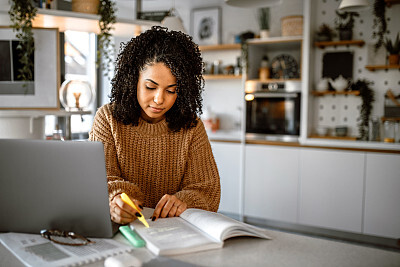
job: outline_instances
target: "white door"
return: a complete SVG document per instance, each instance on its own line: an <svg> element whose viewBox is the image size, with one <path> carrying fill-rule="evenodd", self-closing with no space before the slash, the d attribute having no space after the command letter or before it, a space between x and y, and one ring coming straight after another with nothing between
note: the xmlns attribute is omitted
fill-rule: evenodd
<svg viewBox="0 0 400 267"><path fill-rule="evenodd" d="M367 153L366 168L366 184L365 203L364 226L364 233L374 235L392 238L400 239L400 155L396 154Z"/></svg>
<svg viewBox="0 0 400 267"><path fill-rule="evenodd" d="M239 215L239 204L240 168L240 143L215 142L211 142L213 152L217 165L220 177L221 185L221 199L219 209L218 211L221 212L230 213L234 215Z"/></svg>
<svg viewBox="0 0 400 267"><path fill-rule="evenodd" d="M276 220L295 223L297 219L298 181L299 148L293 147L285 147L262 145L246 145L245 156L245 170L244 193L244 215L258 218Z"/></svg>
<svg viewBox="0 0 400 267"><path fill-rule="evenodd" d="M312 149L302 148L300 159L300 204L299 223L309 225L340 230L355 232L362 232L362 223L363 195L363 185L365 153L359 152L339 151L324 149Z"/></svg>

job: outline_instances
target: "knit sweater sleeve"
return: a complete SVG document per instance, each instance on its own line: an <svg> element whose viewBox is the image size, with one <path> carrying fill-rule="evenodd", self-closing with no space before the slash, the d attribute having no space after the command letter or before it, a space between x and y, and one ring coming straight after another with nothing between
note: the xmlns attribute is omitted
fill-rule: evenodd
<svg viewBox="0 0 400 267"><path fill-rule="evenodd" d="M144 197L138 186L126 180L121 176L121 172L118 160L113 131L117 126L118 122L112 117L110 105L105 105L96 112L92 128L89 134L89 140L94 141L98 141L103 142L105 157L109 198L110 202L114 196L123 192L140 201L143 201Z"/></svg>
<svg viewBox="0 0 400 267"><path fill-rule="evenodd" d="M178 198L187 203L188 208L197 208L216 212L219 206L221 190L220 185L220 179L217 167L204 126L204 125L200 119L197 126L196 126L192 141L189 147L188 160L185 169L181 190L175 194Z"/></svg>

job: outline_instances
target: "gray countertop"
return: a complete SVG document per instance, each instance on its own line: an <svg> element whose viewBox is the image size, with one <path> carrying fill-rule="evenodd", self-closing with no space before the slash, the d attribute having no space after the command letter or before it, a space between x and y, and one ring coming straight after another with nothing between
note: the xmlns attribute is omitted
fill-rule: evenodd
<svg viewBox="0 0 400 267"><path fill-rule="evenodd" d="M382 152L389 152L400 153L400 143L388 143L372 141L365 141L343 140L330 139L326 138L299 138L298 142L293 142L277 141L271 140L267 138L253 137L255 138L244 137L245 135L239 130L219 130L215 132L208 131L207 133L210 140L211 141L235 142L240 143L242 139L246 141L246 143L263 143L267 145L278 145L293 146L329 148L341 149L350 150L364 150Z"/></svg>
<svg viewBox="0 0 400 267"><path fill-rule="evenodd" d="M365 267L372 266L400 266L400 252L391 251L325 239L271 230L265 230L272 239L268 240L247 237L233 238L226 241L223 248L201 252L172 256L171 258L182 261L186 263L202 266L300 266L317 266L332 267L361 266ZM23 266L4 246L0 245L0 266ZM133 250L133 255L145 262L154 257L144 248ZM103 261L99 261L85 266L103 266ZM124 242L125 241L118 233L114 239Z"/></svg>

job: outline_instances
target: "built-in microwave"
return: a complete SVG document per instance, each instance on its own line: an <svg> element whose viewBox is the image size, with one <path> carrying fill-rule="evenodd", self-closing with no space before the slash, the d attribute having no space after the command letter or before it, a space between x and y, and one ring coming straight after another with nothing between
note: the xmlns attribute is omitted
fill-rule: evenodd
<svg viewBox="0 0 400 267"><path fill-rule="evenodd" d="M290 141L297 141L300 134L300 116L301 94L301 81L263 82L257 81L247 81L245 89L246 111L246 137L248 138Z"/></svg>

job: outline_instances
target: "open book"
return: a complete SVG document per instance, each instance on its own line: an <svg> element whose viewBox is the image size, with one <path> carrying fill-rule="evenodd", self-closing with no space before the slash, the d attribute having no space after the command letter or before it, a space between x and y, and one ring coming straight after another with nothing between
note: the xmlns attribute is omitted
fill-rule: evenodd
<svg viewBox="0 0 400 267"><path fill-rule="evenodd" d="M146 241L146 247L156 255L173 255L201 251L210 249L221 248L225 239L240 236L249 236L270 239L263 230L254 226L240 222L218 213L205 211L198 209L188 209L179 216L181 217L165 218L160 218L155 221L147 220L151 228L147 228L137 220L131 223L131 227L135 229L140 236ZM144 215L147 218L151 217L152 211L145 208Z"/></svg>

